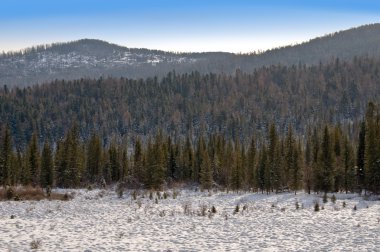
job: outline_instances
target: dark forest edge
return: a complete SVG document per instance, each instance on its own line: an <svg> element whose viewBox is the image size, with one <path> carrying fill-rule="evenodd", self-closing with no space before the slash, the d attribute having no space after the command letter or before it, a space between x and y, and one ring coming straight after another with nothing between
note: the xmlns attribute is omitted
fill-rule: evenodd
<svg viewBox="0 0 380 252"><path fill-rule="evenodd" d="M247 190L270 193L288 190L296 192L302 189L309 193L313 191L318 192L365 192L371 194L380 194L380 108L373 103L369 103L356 141L351 140L339 125L326 125L325 127L309 129L306 137L297 136L290 125L286 134L279 134L274 124L270 125L265 139L251 136L248 146L238 140L230 140L220 134L202 135L194 141L190 138L175 141L159 131L144 142L138 138L132 143L120 143L113 141L105 148L98 134L93 133L88 141L79 139L78 126L74 125L66 134L63 139L54 143L55 149L46 140L41 150L35 133L31 138L26 149L22 150L15 147L8 127L4 126L1 133L0 174L1 186L30 185L45 188L59 187L64 188L76 188L99 184L121 183L128 188L142 188L159 190L173 183L194 183L206 190L216 187L227 188L234 191Z"/></svg>

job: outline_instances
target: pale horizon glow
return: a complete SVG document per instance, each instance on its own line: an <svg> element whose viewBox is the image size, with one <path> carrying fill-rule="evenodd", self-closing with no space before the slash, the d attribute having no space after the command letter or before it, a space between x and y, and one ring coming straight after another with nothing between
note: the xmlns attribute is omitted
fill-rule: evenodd
<svg viewBox="0 0 380 252"><path fill-rule="evenodd" d="M68 42L86 38L91 39L98 39L130 48L145 48L176 52L200 52L219 51L237 53L245 53L256 52L305 42L317 37L367 24L380 22L380 4L373 0L344 0L329 1L325 0L315 1L287 0L289 1L269 0L265 3L257 3L253 1L241 0L230 1L226 0L211 0L207 1L195 0L190 3L179 3L173 0L140 0L110 1L106 4L101 0L84 0L79 2L72 0L50 2L46 0L37 0L30 3L26 0L3 0L2 7L0 11L0 28L2 35L0 42L0 52L17 51L34 46L62 42Z"/></svg>

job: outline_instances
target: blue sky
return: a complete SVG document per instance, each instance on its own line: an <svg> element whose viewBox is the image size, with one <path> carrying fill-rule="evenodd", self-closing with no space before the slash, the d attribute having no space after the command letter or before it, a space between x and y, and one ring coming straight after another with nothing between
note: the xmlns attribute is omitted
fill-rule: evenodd
<svg viewBox="0 0 380 252"><path fill-rule="evenodd" d="M64 0L0 0L0 51L17 50L34 45L75 40L83 38L95 38L130 47L140 47L173 51L214 51L249 52L302 42L321 35L370 23L380 22L380 1L370 0L269 0L194 0L190 1L176 0Z"/></svg>

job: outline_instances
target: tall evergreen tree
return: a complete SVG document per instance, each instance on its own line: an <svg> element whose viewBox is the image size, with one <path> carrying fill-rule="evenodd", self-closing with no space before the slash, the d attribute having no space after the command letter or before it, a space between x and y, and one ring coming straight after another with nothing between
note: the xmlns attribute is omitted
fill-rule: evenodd
<svg viewBox="0 0 380 252"><path fill-rule="evenodd" d="M99 181L102 176L102 149L99 137L97 134L93 133L89 141L87 146L86 165L86 176L87 180L91 183L94 183L95 181Z"/></svg>
<svg viewBox="0 0 380 252"><path fill-rule="evenodd" d="M8 127L5 127L4 133L1 146L0 159L0 184L4 186L9 185L11 181L11 167L12 149L11 136Z"/></svg>
<svg viewBox="0 0 380 252"><path fill-rule="evenodd" d="M40 183L42 187L51 187L53 186L54 178L54 165L52 153L49 143L45 141L42 152L41 159L41 174Z"/></svg>
<svg viewBox="0 0 380 252"><path fill-rule="evenodd" d="M358 186L361 194L362 190L366 187L365 180L365 148L366 150L365 144L366 138L365 134L366 130L365 121L362 121L360 125L360 129L358 145L357 150L357 160L356 158L357 172L356 170L357 176Z"/></svg>
<svg viewBox="0 0 380 252"><path fill-rule="evenodd" d="M28 162L27 164L29 168L30 174L30 181L27 182L30 183L35 186L39 185L40 174L39 157L39 151L37 137L36 133L34 133L29 144L28 151Z"/></svg>
<svg viewBox="0 0 380 252"><path fill-rule="evenodd" d="M333 187L333 159L331 142L329 130L327 126L325 126L322 142L321 149L321 157L320 155L321 163L321 172L319 178L320 182L319 183L321 186L321 190L326 193L334 188Z"/></svg>

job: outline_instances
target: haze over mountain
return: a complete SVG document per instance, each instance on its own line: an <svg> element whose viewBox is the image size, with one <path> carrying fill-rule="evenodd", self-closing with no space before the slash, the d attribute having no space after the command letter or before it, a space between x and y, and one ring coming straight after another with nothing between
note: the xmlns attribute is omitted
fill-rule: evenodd
<svg viewBox="0 0 380 252"><path fill-rule="evenodd" d="M5 85L9 87L20 86L28 86L38 83L51 81L57 79L63 79L70 80L84 77L95 78L102 76L137 78L143 78L157 76L161 77L174 70L178 73L197 71L201 73L232 73L238 68L245 72L251 72L258 67L281 64L286 66L302 64L311 65L326 62L334 58L349 60L357 56L367 56L376 58L380 56L380 24L371 24L323 36L298 45L282 47L261 53L243 54L235 54L223 52L191 53L177 53L154 50L131 48L124 47L98 40L90 39L84 39L72 42L33 47L17 53L11 52L0 55L0 85Z"/></svg>

